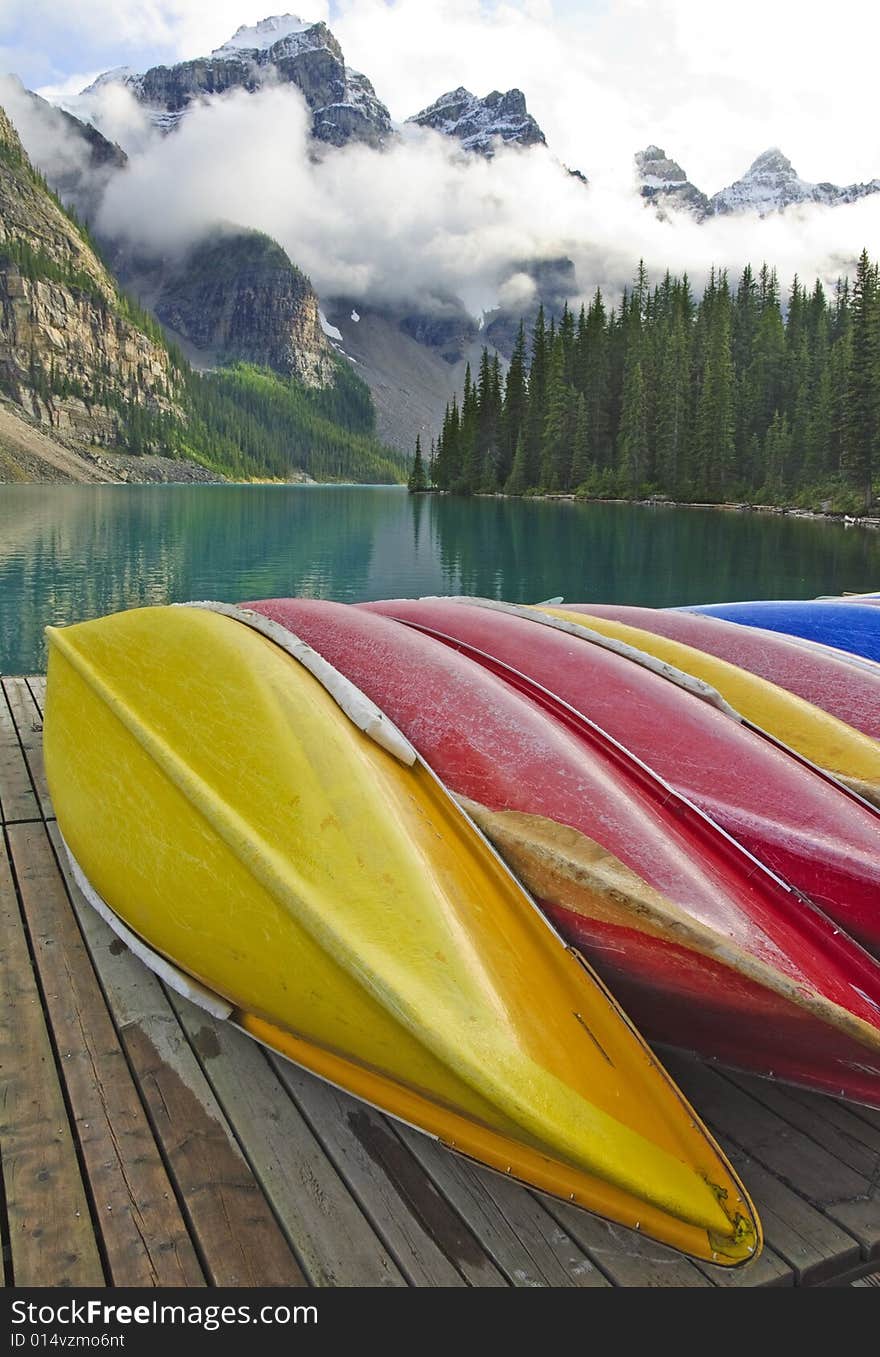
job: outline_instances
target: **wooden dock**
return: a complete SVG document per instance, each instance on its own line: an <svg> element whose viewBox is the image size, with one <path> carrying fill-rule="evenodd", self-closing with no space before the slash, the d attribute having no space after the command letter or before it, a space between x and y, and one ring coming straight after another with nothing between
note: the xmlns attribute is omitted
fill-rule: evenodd
<svg viewBox="0 0 880 1357"><path fill-rule="evenodd" d="M0 1073L2 1077L0 1229L6 1285L29 1286L648 1286L701 1287L877 1284L880 1267L880 1113L674 1058L666 1062L719 1139L750 1190L764 1222L767 1245L759 1261L734 1273L693 1262L567 1205L550 1201L475 1167L290 1065L170 992L133 956L81 898L66 869L44 776L41 746L43 678L4 678L0 690L0 984Z"/></svg>

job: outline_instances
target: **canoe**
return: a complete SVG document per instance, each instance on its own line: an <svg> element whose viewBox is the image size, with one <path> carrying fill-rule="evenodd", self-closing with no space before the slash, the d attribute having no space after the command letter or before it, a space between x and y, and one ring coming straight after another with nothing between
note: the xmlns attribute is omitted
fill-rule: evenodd
<svg viewBox="0 0 880 1357"><path fill-rule="evenodd" d="M796 600L792 601L760 601L692 606L679 610L717 617L746 626L758 626L771 631L789 634L820 642L874 661L880 661L880 615L876 608L860 603L817 600Z"/></svg>
<svg viewBox="0 0 880 1357"><path fill-rule="evenodd" d="M381 707L466 807L569 941L582 949L647 1037L738 1066L880 1106L880 966L836 925L801 900L694 807L602 731L540 687L511 672L504 680L430 637L369 611L322 600L266 600L247 605L308 641Z"/></svg>
<svg viewBox="0 0 880 1357"><path fill-rule="evenodd" d="M808 647L775 631L739 626L733 622L703 614L629 606L588 603L577 605L595 616L611 619L685 644L726 661L786 689L874 739L880 739L880 666L855 666L843 654L824 646Z"/></svg>
<svg viewBox="0 0 880 1357"><path fill-rule="evenodd" d="M511 667L549 691L599 726L717 822L765 864L816 903L873 954L880 958L880 814L822 774L795 760L718 708L626 657L553 626L536 626L532 610L474 600L423 599L386 601L358 606L420 628L504 677L502 665Z"/></svg>
<svg viewBox="0 0 880 1357"><path fill-rule="evenodd" d="M220 606L140 609L49 633L50 651L44 737L47 775L61 831L87 895L173 984L284 1056L488 1166L705 1259L732 1265L755 1255L761 1231L745 1192L693 1111L597 978L551 928L490 845L388 718L302 642Z"/></svg>
<svg viewBox="0 0 880 1357"><path fill-rule="evenodd" d="M540 612L586 627L590 631L630 648L631 657L638 662L640 655L673 667L678 675L690 675L713 688L728 705L729 713L822 769L876 806L880 806L880 743L796 695L745 670L686 644L589 612L588 605L566 604L564 608L541 606Z"/></svg>

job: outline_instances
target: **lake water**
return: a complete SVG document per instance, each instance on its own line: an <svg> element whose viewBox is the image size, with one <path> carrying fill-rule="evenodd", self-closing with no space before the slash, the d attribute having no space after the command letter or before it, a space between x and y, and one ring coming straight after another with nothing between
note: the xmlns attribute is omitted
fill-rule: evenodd
<svg viewBox="0 0 880 1357"><path fill-rule="evenodd" d="M767 597L801 597L880 588L880 534L831 522L735 512L623 505L413 497L393 487L183 486L12 486L0 486L0 672L29 673L45 668L44 625L68 623L132 606L209 598L227 601L296 594L350 601L432 593L466 593L532 602L560 594L570 601L610 601L654 605Z"/></svg>

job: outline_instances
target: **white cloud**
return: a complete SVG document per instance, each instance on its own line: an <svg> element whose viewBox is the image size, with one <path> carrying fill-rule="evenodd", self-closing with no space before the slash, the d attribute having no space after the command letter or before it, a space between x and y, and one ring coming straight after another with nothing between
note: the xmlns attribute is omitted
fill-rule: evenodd
<svg viewBox="0 0 880 1357"><path fill-rule="evenodd" d="M776 264L785 284L793 273L832 280L880 230L880 196L835 209L812 207L768 218L714 218L700 226L685 216L661 223L625 181L601 176L588 191L544 150L502 150L491 162L457 153L455 143L439 134L411 128L400 142L382 153L357 143L313 160L308 147L309 114L299 93L289 86L268 88L254 96L239 92L194 107L171 137L153 137L122 177L111 183L98 224L106 231L167 253L182 250L222 220L258 228L277 238L324 295L434 307L457 295L475 315L502 301L513 307L527 304L530 286L521 269L523 260L567 256L574 261L583 295L598 285L614 294L630 277L641 255L655 273L687 271L698 286L713 264L738 271L745 262Z"/></svg>
<svg viewBox="0 0 880 1357"><path fill-rule="evenodd" d="M330 19L351 64L368 75L396 118L405 118L459 83L483 94L492 88L521 87L558 156L592 175L620 165L651 140L664 146L708 193L731 181L767 146L779 143L806 178L848 182L880 175L880 125L870 64L880 45L880 7L861 0L837 0L830 11L824 0L545 0L334 0L310 0L294 6L307 19ZM276 7L266 0L3 0L0 21L0 66L19 71L30 84L64 85L69 74L126 63L140 65L207 54L242 24L254 22Z"/></svg>
<svg viewBox="0 0 880 1357"><path fill-rule="evenodd" d="M871 80L852 76L859 53L877 51L880 12L856 0L837 0L832 25L816 0L714 0L596 0L596 4L524 0L336 0L331 23L351 65L367 74L399 120L461 83L478 92L520 86L556 157L590 175L590 191L562 172L550 153L501 152L492 163L457 156L454 142L413 130L385 154L357 144L313 162L306 148L308 117L301 98L290 86L210 101L188 113L175 135L159 138L125 89L106 87L91 104L91 116L132 154L131 167L108 192L101 221L106 229L164 250L179 251L222 219L260 228L277 237L324 294L438 305L454 294L476 313L497 303L526 305L532 286L520 267L527 258L571 257L584 293L598 284L615 291L643 256L653 270L688 271L698 285L712 263L737 271L745 261L775 263L786 282L794 272L831 279L880 234L880 195L846 207L805 209L766 219L718 218L699 226L685 217L661 223L632 190L632 151L652 141L664 146L708 193L731 181L769 144L781 144L804 177L844 182L880 175L880 141ZM3 14L19 21L19 51L34 51L41 30L53 70L86 69L99 48L111 67L149 49L151 61L203 54L272 8L266 0L94 0L75 7L62 0L3 0ZM328 4L309 4L305 17L327 16Z"/></svg>

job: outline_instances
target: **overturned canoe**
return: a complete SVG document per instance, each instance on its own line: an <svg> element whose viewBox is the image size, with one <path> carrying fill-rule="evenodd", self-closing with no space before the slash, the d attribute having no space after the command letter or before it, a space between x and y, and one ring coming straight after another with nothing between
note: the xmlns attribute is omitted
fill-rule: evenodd
<svg viewBox="0 0 880 1357"><path fill-rule="evenodd" d="M880 743L783 688L692 646L589 612L588 605L571 604L564 607L540 607L542 613L578 624L601 636L630 647L637 661L639 652L713 687L730 706L730 712L827 772L875 805L880 806Z"/></svg>
<svg viewBox="0 0 880 1357"><path fill-rule="evenodd" d="M755 1254L760 1230L745 1193L705 1129L598 980L555 934L490 846L388 719L295 637L276 641L220 611L177 607L137 610L49 633L50 652L45 730L46 767L59 825L91 899L189 993L283 1055L485 1164L703 1258L734 1265Z"/></svg>
<svg viewBox="0 0 880 1357"><path fill-rule="evenodd" d="M612 736L711 817L768 866L809 897L876 956L880 957L880 814L837 784L675 683L613 651L578 637L576 626L536 625L534 610L483 600L422 599L385 601L357 606L415 625L504 677L504 665L543 686Z"/></svg>
<svg viewBox="0 0 880 1357"><path fill-rule="evenodd" d="M781 633L737 625L722 618L684 611L584 603L576 606L596 616L611 619L685 644L737 666L786 689L874 739L880 739L880 666L854 665L844 655L824 646L808 647Z"/></svg>
<svg viewBox="0 0 880 1357"><path fill-rule="evenodd" d="M797 600L777 601L757 601L690 606L681 610L721 618L734 623L797 636L841 649L874 661L880 661L880 612L875 608L856 601Z"/></svg>
<svg viewBox="0 0 880 1357"><path fill-rule="evenodd" d="M612 739L544 689L511 671L502 679L447 646L377 614L332 602L276 599L247 605L308 640L388 714L469 810L567 937L583 949L648 1036L738 1066L880 1106L880 965L823 915L796 896L699 811Z"/></svg>

